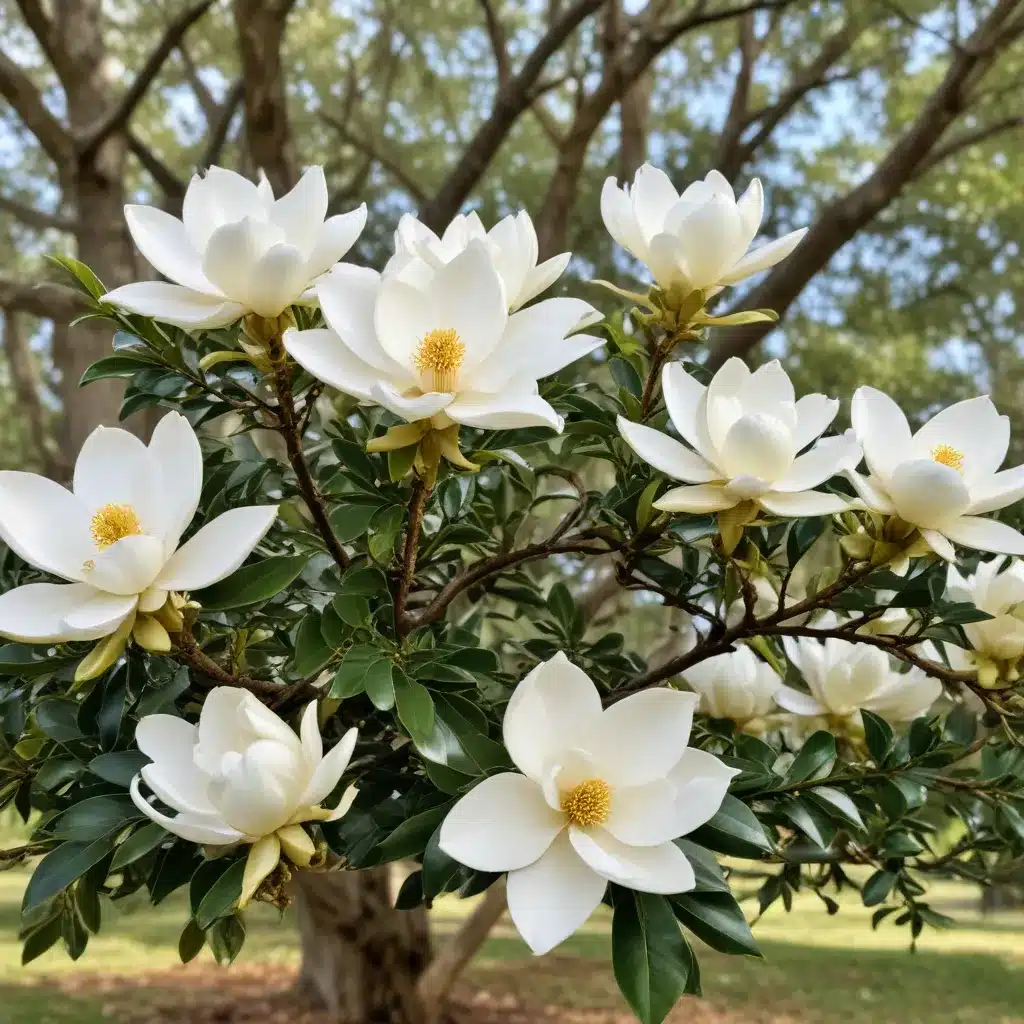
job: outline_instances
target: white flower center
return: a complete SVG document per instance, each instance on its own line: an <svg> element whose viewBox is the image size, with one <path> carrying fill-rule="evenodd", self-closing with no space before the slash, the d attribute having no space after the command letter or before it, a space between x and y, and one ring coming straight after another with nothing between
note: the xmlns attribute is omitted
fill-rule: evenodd
<svg viewBox="0 0 1024 1024"><path fill-rule="evenodd" d="M458 375L465 353L465 347L459 338L458 333L452 328L443 328L430 331L422 339L413 357L414 364L421 375L424 392L455 392L458 381Z"/></svg>
<svg viewBox="0 0 1024 1024"><path fill-rule="evenodd" d="M91 520L91 534L98 548L102 550L128 536L141 535L143 532L138 515L131 505L123 504L106 504L95 512Z"/></svg>
<svg viewBox="0 0 1024 1024"><path fill-rule="evenodd" d="M765 481L775 481L787 472L791 465L795 454L791 431L776 417L759 413L748 413L738 418L729 429L725 437L721 454L725 469L730 477L748 476Z"/></svg>
<svg viewBox="0 0 1024 1024"><path fill-rule="evenodd" d="M932 449L931 453L931 457L935 462L949 467L955 470L962 475L964 471L964 453L946 444L939 444Z"/></svg>
<svg viewBox="0 0 1024 1024"><path fill-rule="evenodd" d="M604 780L595 778L581 782L563 796L561 806L570 823L583 828L602 825L607 821L610 812L611 788Z"/></svg>

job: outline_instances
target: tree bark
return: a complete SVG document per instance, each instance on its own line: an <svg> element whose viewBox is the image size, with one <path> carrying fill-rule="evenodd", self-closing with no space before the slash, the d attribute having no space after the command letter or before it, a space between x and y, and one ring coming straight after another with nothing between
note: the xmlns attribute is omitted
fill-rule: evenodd
<svg viewBox="0 0 1024 1024"><path fill-rule="evenodd" d="M389 867L380 867L357 871L341 871L326 873L297 873L295 883L302 954L300 991L329 1013L336 1024L426 1024L426 1010L416 986L428 962L431 951L425 910L400 911L393 908Z"/></svg>

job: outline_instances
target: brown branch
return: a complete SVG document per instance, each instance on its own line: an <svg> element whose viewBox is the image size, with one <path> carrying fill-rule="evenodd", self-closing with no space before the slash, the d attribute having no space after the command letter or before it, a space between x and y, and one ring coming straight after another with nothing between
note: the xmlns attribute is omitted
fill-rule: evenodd
<svg viewBox="0 0 1024 1024"><path fill-rule="evenodd" d="M44 9L41 0L16 0L19 9L23 19L33 34L46 57L54 69L63 84L73 72L72 65L66 53L59 44L53 22Z"/></svg>
<svg viewBox="0 0 1024 1024"><path fill-rule="evenodd" d="M127 135L128 147L164 194L165 198L172 202L179 202L183 199L187 185L176 173L163 162L135 132L129 131Z"/></svg>
<svg viewBox="0 0 1024 1024"><path fill-rule="evenodd" d="M945 144L936 148L920 166L913 175L914 180L921 178L938 164L966 148L986 141L1004 132L1024 126L1024 115L1012 115L972 131L962 133L951 139Z"/></svg>
<svg viewBox="0 0 1024 1024"><path fill-rule="evenodd" d="M0 310L0 335L7 358L11 380L19 408L26 416L31 443L44 474L55 479L59 470L47 434L41 392L42 384L36 363L22 329L23 325L18 314L10 310Z"/></svg>
<svg viewBox="0 0 1024 1024"><path fill-rule="evenodd" d="M64 232L72 233L76 230L77 222L72 218L37 209L10 197L0 195L0 212L8 213L27 226L40 230L54 229Z"/></svg>
<svg viewBox="0 0 1024 1024"><path fill-rule="evenodd" d="M496 10L491 0L478 0L483 11L487 33L495 59L497 71L499 87L505 85L511 77L511 69L504 28Z"/></svg>
<svg viewBox="0 0 1024 1024"><path fill-rule="evenodd" d="M215 0L198 0L167 25L161 37L124 95L93 125L80 134L76 140L81 160L88 161L106 139L126 126L168 58L184 37L189 28L212 6Z"/></svg>
<svg viewBox="0 0 1024 1024"><path fill-rule="evenodd" d="M729 177L723 168L730 167L736 162L734 154L739 145L741 135L748 121L748 108L754 65L757 55L757 40L754 30L754 15L752 11L740 18L737 24L737 47L740 57L740 66L734 82L731 100L722 131L719 137L713 165Z"/></svg>
<svg viewBox="0 0 1024 1024"><path fill-rule="evenodd" d="M208 135L206 145L197 163L198 169L203 170L218 162L227 140L231 125L244 94L244 81L238 78L231 86L224 100L216 109L216 114L208 123Z"/></svg>
<svg viewBox="0 0 1024 1024"><path fill-rule="evenodd" d="M83 294L71 287L48 281L24 281L0 272L0 308L26 313L63 322L67 322L88 311L89 306Z"/></svg>
<svg viewBox="0 0 1024 1024"><path fill-rule="evenodd" d="M430 492L422 478L416 476L409 505L409 511L402 562L402 569L395 601L395 615L396 631L401 637L407 633L410 620L406 612L406 608L415 575L418 547L426 503Z"/></svg>
<svg viewBox="0 0 1024 1024"><path fill-rule="evenodd" d="M183 41L177 46L177 52L182 64L185 76L202 111L208 126L216 119L220 110L220 106L213 94L203 81L187 47Z"/></svg>
<svg viewBox="0 0 1024 1024"><path fill-rule="evenodd" d="M38 90L23 69L8 57L4 52L0 50L0 95L6 99L25 126L35 137L45 152L58 167L67 166L73 159L72 139L58 119L48 110Z"/></svg>

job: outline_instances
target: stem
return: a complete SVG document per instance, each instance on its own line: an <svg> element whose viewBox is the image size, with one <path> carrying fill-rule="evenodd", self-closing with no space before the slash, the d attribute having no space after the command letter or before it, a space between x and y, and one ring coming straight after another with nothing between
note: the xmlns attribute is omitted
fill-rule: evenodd
<svg viewBox="0 0 1024 1024"><path fill-rule="evenodd" d="M641 412L643 421L648 418L655 393L657 382L661 368L667 357L669 349L663 342L658 344L652 357L651 364L641 402Z"/></svg>
<svg viewBox="0 0 1024 1024"><path fill-rule="evenodd" d="M406 607L414 579L419 541L425 508L430 492L422 478L416 476L414 480L403 553L402 570L395 605L395 614L396 630L399 636L403 636L409 632L412 623L406 612Z"/></svg>
<svg viewBox="0 0 1024 1024"><path fill-rule="evenodd" d="M279 430L285 441L288 458L296 478L299 489L305 501L318 532L332 558L340 568L345 569L350 563L349 557L334 533L329 521L323 499L316 486L302 450L300 423L297 419L291 382L291 373L279 333L274 332L267 340L267 349L273 368L275 389L278 401Z"/></svg>

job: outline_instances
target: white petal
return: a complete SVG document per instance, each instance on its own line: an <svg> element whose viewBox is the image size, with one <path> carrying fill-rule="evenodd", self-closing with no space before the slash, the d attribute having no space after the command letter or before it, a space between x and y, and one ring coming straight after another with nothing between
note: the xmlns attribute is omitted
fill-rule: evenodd
<svg viewBox="0 0 1024 1024"><path fill-rule="evenodd" d="M97 637L106 636L114 632L129 615L133 613L137 605L137 597L133 595L124 596L95 590L91 598L66 613L64 622L69 628L81 634Z"/></svg>
<svg viewBox="0 0 1024 1024"><path fill-rule="evenodd" d="M146 281L122 286L104 295L101 300L137 314L150 317L188 330L223 327L236 322L247 310L241 303L218 296L212 296L164 282Z"/></svg>
<svg viewBox="0 0 1024 1024"><path fill-rule="evenodd" d="M323 755L323 744L318 721L318 700L313 700L307 706L300 720L300 739L307 766L311 774L321 762Z"/></svg>
<svg viewBox="0 0 1024 1024"><path fill-rule="evenodd" d="M601 698L594 684L586 674L560 653L534 668L517 686L506 708L503 723L503 739L507 749L517 767L538 784L543 784L546 765L577 744L574 739L602 716Z"/></svg>
<svg viewBox="0 0 1024 1024"><path fill-rule="evenodd" d="M726 361L715 374L707 389L706 398L706 418L710 440L716 453L720 451L730 428L743 413L740 397L750 376L750 370L741 359L733 357Z"/></svg>
<svg viewBox="0 0 1024 1024"><path fill-rule="evenodd" d="M198 728L173 715L159 714L144 716L136 726L135 741L140 750L155 763L151 766L159 769L158 784L169 778L179 793L180 801L170 801L161 796L162 800L177 809L209 814L215 812L207 794L209 779L195 764L192 754L198 738Z"/></svg>
<svg viewBox="0 0 1024 1024"><path fill-rule="evenodd" d="M1024 466L1018 466L995 474L985 479L974 482L970 488L972 503L968 513L975 515L998 510L1014 503L1024 497Z"/></svg>
<svg viewBox="0 0 1024 1024"><path fill-rule="evenodd" d="M611 705L580 738L579 746L590 754L603 779L613 787L638 786L664 778L679 761L688 743L694 711L699 699L696 694L658 687L632 695Z"/></svg>
<svg viewBox="0 0 1024 1024"><path fill-rule="evenodd" d="M686 249L683 241L675 235L660 231L652 237L648 243L646 261L656 282L663 288L669 288L676 284L691 286Z"/></svg>
<svg viewBox="0 0 1024 1024"><path fill-rule="evenodd" d="M607 230L614 240L628 252L639 259L646 258L646 244L636 219L632 203L624 190L619 188L614 177L607 177L602 188L600 203L601 216Z"/></svg>
<svg viewBox="0 0 1024 1024"><path fill-rule="evenodd" d="M582 926L602 901L608 882L589 868L572 847L567 832L562 832L537 861L526 867L509 873L507 883L507 899L510 916L519 933L536 955L548 953Z"/></svg>
<svg viewBox="0 0 1024 1024"><path fill-rule="evenodd" d="M807 228L801 228L751 251L731 267L728 272L718 277L718 283L725 285L734 284L756 273L773 266L788 256L797 246L807 232Z"/></svg>
<svg viewBox="0 0 1024 1024"><path fill-rule="evenodd" d="M762 183L759 178L754 177L748 187L736 203L737 209L743 230L743 252L751 245L759 229L763 216L764 199Z"/></svg>
<svg viewBox="0 0 1024 1024"><path fill-rule="evenodd" d="M164 549L162 539L146 535L129 535L117 541L93 556L91 567L87 569L86 578L90 584L109 593L134 597L146 590L154 582L164 563Z"/></svg>
<svg viewBox="0 0 1024 1024"><path fill-rule="evenodd" d="M487 234L492 260L497 271L503 282L509 307L514 308L522 303L519 297L528 273L536 264L536 235L528 215L523 211L517 216L508 215L497 223Z"/></svg>
<svg viewBox="0 0 1024 1024"><path fill-rule="evenodd" d="M759 497L758 502L766 511L781 517L797 517L829 515L844 511L850 506L848 500L841 495L810 491L784 492L772 491Z"/></svg>
<svg viewBox="0 0 1024 1024"><path fill-rule="evenodd" d="M432 392L420 395L404 395L388 382L378 381L371 390L370 399L396 415L410 422L422 419L427 419L449 406L455 398L451 393Z"/></svg>
<svg viewBox="0 0 1024 1024"><path fill-rule="evenodd" d="M895 510L888 495L882 488L880 481L875 476L867 477L849 469L843 474L853 485L860 499L868 508L883 514L893 514Z"/></svg>
<svg viewBox="0 0 1024 1024"><path fill-rule="evenodd" d="M302 251L292 244L280 243L272 246L259 260L252 269L249 284L250 301L252 310L259 315L266 317L277 316L300 298L310 283Z"/></svg>
<svg viewBox="0 0 1024 1024"><path fill-rule="evenodd" d="M723 282L722 275L731 268L742 253L744 230L736 207L732 200L716 192L711 198L688 214L675 231L684 244L689 279L694 286L701 288Z"/></svg>
<svg viewBox="0 0 1024 1024"><path fill-rule="evenodd" d="M797 457L786 475L774 483L774 489L782 492L802 491L815 487L846 468L852 468L861 460L861 447L851 432L847 434L824 438L806 453Z"/></svg>
<svg viewBox="0 0 1024 1024"><path fill-rule="evenodd" d="M135 244L145 259L161 274L175 283L194 291L216 295L218 290L206 279L201 269L201 256L189 238L181 221L164 211L154 207L135 205L127 205L124 210L127 226Z"/></svg>
<svg viewBox="0 0 1024 1024"><path fill-rule="evenodd" d="M695 483L702 483L721 478L721 474L700 456L666 434L644 425L632 422L620 415L616 420L621 435L639 457L659 471L675 479Z"/></svg>
<svg viewBox="0 0 1024 1024"><path fill-rule="evenodd" d="M1005 458L1009 443L1010 427L1009 417L1000 415L987 395L957 403L939 412L914 435L911 442L914 456L918 458L932 458L935 449L944 445L952 447L963 456L962 474L969 487L974 480L982 481L997 470Z"/></svg>
<svg viewBox="0 0 1024 1024"><path fill-rule="evenodd" d="M163 541L167 514L164 493L164 483L159 464L141 440L126 430L98 426L90 434L83 445L75 465L73 487L75 495L91 515L108 504L130 506L137 514L142 530Z"/></svg>
<svg viewBox="0 0 1024 1024"><path fill-rule="evenodd" d="M209 790L212 801L227 824L250 836L264 836L285 825L296 811L305 780L301 774L301 749L297 752L275 741L262 739L248 745L237 760L224 768L212 782Z"/></svg>
<svg viewBox="0 0 1024 1024"><path fill-rule="evenodd" d="M837 399L831 399L821 394L810 394L802 397L795 403L796 425L794 436L797 451L800 451L817 439L832 422L839 411L840 404Z"/></svg>
<svg viewBox="0 0 1024 1024"><path fill-rule="evenodd" d="M524 281L515 297L513 309L519 308L546 290L558 280L565 270L571 258L571 253L562 253L547 260L528 270Z"/></svg>
<svg viewBox="0 0 1024 1024"><path fill-rule="evenodd" d="M904 520L919 527L944 531L945 524L966 512L970 505L970 496L962 476L953 468L926 458L903 463L893 469L887 483L888 493L897 512Z"/></svg>
<svg viewBox="0 0 1024 1024"><path fill-rule="evenodd" d="M871 387L861 386L854 394L851 406L851 422L863 448L866 462L871 472L885 481L893 468L910 457L911 434L907 419L897 404L885 393Z"/></svg>
<svg viewBox="0 0 1024 1024"><path fill-rule="evenodd" d="M161 825L171 833L198 844L227 845L238 842L244 838L244 834L229 826L212 815L208 817L183 814L171 817L155 809L141 794L139 787L140 777L136 776L132 781L130 789L131 797L137 808L151 820Z"/></svg>
<svg viewBox="0 0 1024 1024"><path fill-rule="evenodd" d="M192 178L183 201L182 219L189 238L197 251L204 252L209 239L213 232L223 224L239 221L246 217L265 219L267 214L266 201L255 184L233 171L215 166L209 169L204 176L196 175Z"/></svg>
<svg viewBox="0 0 1024 1024"><path fill-rule="evenodd" d="M620 841L632 846L654 846L678 837L682 833L674 830L673 816L676 788L669 779L663 778L642 785L617 788L613 791L609 815L603 827Z"/></svg>
<svg viewBox="0 0 1024 1024"><path fill-rule="evenodd" d="M348 766L358 738L358 729L350 728L339 742L319 761L299 802L303 806L319 806L336 787Z"/></svg>
<svg viewBox="0 0 1024 1024"><path fill-rule="evenodd" d="M973 516L961 516L943 527L941 532L950 540L965 547L1002 554L1024 555L1024 535L1009 525L994 520Z"/></svg>
<svg viewBox="0 0 1024 1024"><path fill-rule="evenodd" d="M367 209L365 203L350 212L329 217L319 229L317 240L307 262L307 273L310 279L316 278L327 271L340 261L351 248L363 230L367 217Z"/></svg>
<svg viewBox="0 0 1024 1024"><path fill-rule="evenodd" d="M328 192L323 168L318 165L309 168L291 190L275 202L269 212L269 219L281 228L287 241L298 248L305 258L311 254L322 229L328 206Z"/></svg>
<svg viewBox="0 0 1024 1024"><path fill-rule="evenodd" d="M725 510L736 505L739 499L726 493L725 487L720 484L702 484L693 486L681 486L668 491L653 504L655 508L663 511L701 514Z"/></svg>
<svg viewBox="0 0 1024 1024"><path fill-rule="evenodd" d="M165 555L169 556L176 548L182 534L194 516L199 503L203 476L202 454L196 434L186 418L176 411L163 416L155 428L148 447L151 458L159 470L162 480Z"/></svg>
<svg viewBox="0 0 1024 1024"><path fill-rule="evenodd" d="M708 432L706 414L707 388L687 373L679 363L668 363L662 372L662 390L670 418L680 436L710 463L715 462L715 452Z"/></svg>
<svg viewBox="0 0 1024 1024"><path fill-rule="evenodd" d="M45 477L18 471L2 471L0 475L0 537L21 558L38 568L75 581L84 580L83 563L96 550L91 536L89 513L71 492Z"/></svg>
<svg viewBox="0 0 1024 1024"><path fill-rule="evenodd" d="M271 247L284 242L284 232L278 227L261 220L248 217L238 221L224 224L216 229L210 237L203 258L203 270L206 277L228 297L244 304L251 310L253 300L262 298L254 289L252 280L254 268Z"/></svg>
<svg viewBox="0 0 1024 1024"><path fill-rule="evenodd" d="M535 392L512 382L506 391L496 394L462 392L443 410L453 421L468 426L494 430L515 429L534 426L546 426L560 433L564 419L543 399Z"/></svg>
<svg viewBox="0 0 1024 1024"><path fill-rule="evenodd" d="M200 589L221 580L238 569L269 530L277 516L277 505L249 506L228 510L204 526L169 559L160 574L158 585L167 590L187 591Z"/></svg>
<svg viewBox="0 0 1024 1024"><path fill-rule="evenodd" d="M775 700L781 708L795 714L803 716L816 716L826 714L828 709L813 697L788 686L784 685L775 692Z"/></svg>
<svg viewBox="0 0 1024 1024"><path fill-rule="evenodd" d="M744 414L759 413L781 420L792 433L796 427L795 394L792 382L779 360L774 359L757 368L754 372L742 379L738 395Z"/></svg>
<svg viewBox="0 0 1024 1024"><path fill-rule="evenodd" d="M954 547L946 537L941 533L935 530L921 529L920 534L923 539L932 550L941 558L949 563L953 563L956 559L956 553Z"/></svg>
<svg viewBox="0 0 1024 1024"><path fill-rule="evenodd" d="M98 631L82 632L69 628L64 621L66 616L100 593L92 587L81 583L67 584L34 583L15 588L0 595L0 635L16 641L35 643L98 639L113 631L103 628Z"/></svg>
<svg viewBox="0 0 1024 1024"><path fill-rule="evenodd" d="M678 193L665 172L649 164L644 164L636 172L630 195L635 216L643 238L649 240L662 229L669 211L678 201Z"/></svg>
<svg viewBox="0 0 1024 1024"><path fill-rule="evenodd" d="M476 870L503 872L525 867L539 858L566 824L565 815L549 807L539 787L525 776L514 773L504 773L486 778L458 801L442 822L439 838L440 848L452 858Z"/></svg>
<svg viewBox="0 0 1024 1024"><path fill-rule="evenodd" d="M569 830L570 840L576 851L592 869L610 881L638 891L665 894L673 894L691 890L697 885L693 869L683 852L672 841L655 846L630 846L618 840L605 830L599 828L585 831L571 826Z"/></svg>
<svg viewBox="0 0 1024 1024"><path fill-rule="evenodd" d="M380 372L358 358L333 330L323 328L298 331L291 328L284 333L283 342L285 349L295 361L314 377L347 394L369 402L374 387L380 380Z"/></svg>
<svg viewBox="0 0 1024 1024"><path fill-rule="evenodd" d="M672 816L672 838L687 835L711 819L719 810L733 778L739 774L739 770L728 766L716 756L705 751L688 747L669 777L676 790L674 812Z"/></svg>

